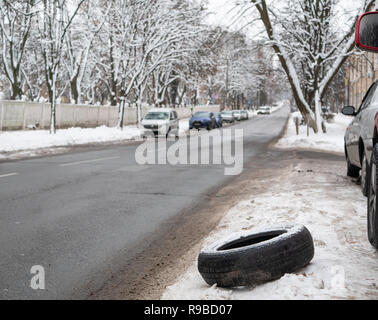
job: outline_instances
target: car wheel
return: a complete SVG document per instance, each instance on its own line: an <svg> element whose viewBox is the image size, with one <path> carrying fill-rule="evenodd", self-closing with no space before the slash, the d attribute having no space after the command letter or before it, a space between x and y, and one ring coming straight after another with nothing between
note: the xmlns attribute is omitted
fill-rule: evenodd
<svg viewBox="0 0 378 320"><path fill-rule="evenodd" d="M356 166L352 165L349 159L349 157L348 153L345 147L345 152L347 164L347 175L348 177L357 178L359 177L360 170L361 169Z"/></svg>
<svg viewBox="0 0 378 320"><path fill-rule="evenodd" d="M169 128L166 134L166 138L167 140L171 131L171 128Z"/></svg>
<svg viewBox="0 0 378 320"><path fill-rule="evenodd" d="M378 145L376 145L373 150L372 155L370 173L370 180L368 194L368 238L370 243L378 250L378 219L377 215L378 209L377 205L378 205L377 197L378 173L377 169L378 161Z"/></svg>
<svg viewBox="0 0 378 320"><path fill-rule="evenodd" d="M362 159L362 164L360 172L361 180L361 187L363 195L366 197L368 196L368 189L370 177L369 172L369 167L365 153L364 151Z"/></svg>
<svg viewBox="0 0 378 320"><path fill-rule="evenodd" d="M314 256L314 245L312 237L307 228L301 225L295 226L269 229L258 233L242 236L238 234L226 241L218 242L202 250L198 258L198 269L201 275L207 284L211 286L216 284L220 287L236 287L254 285L273 280L279 279L287 273L291 273L295 272L309 264Z"/></svg>

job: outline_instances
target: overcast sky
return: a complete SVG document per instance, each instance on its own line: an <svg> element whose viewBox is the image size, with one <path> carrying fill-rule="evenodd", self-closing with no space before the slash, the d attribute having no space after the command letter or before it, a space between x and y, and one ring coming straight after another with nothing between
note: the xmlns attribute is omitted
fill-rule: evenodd
<svg viewBox="0 0 378 320"><path fill-rule="evenodd" d="M209 16L208 21L209 23L217 25L232 26L235 28L235 18L237 15L237 10L234 9L235 5L235 0L208 0L209 2L208 8L210 12L214 12ZM348 25L348 19L343 19L344 14L340 13L344 11L349 13L347 16L350 17L350 11L357 15L357 11L362 5L364 0L340 0L339 5L340 27ZM245 17L243 21L238 20L236 25L240 26L245 25L247 20Z"/></svg>

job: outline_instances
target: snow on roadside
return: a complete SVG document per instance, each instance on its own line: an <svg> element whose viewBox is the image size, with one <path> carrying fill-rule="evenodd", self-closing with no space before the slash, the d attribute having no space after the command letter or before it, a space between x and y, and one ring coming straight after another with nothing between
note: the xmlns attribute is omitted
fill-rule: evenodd
<svg viewBox="0 0 378 320"><path fill-rule="evenodd" d="M352 120L351 117L348 117L341 114L336 114L333 123L326 123L327 130L327 134L320 133L315 135L312 129L310 129L310 136L307 137L307 126L300 126L299 135L297 135L294 120L295 114L291 114L290 117L287 131L282 139L281 138L275 146L279 148L311 149L323 151L328 151L340 153L344 153L344 137L346 129Z"/></svg>
<svg viewBox="0 0 378 320"><path fill-rule="evenodd" d="M273 225L304 224L312 234L315 246L315 256L310 265L294 274L287 274L281 279L252 288L221 289L215 286L209 287L200 276L195 262L177 282L166 289L161 299L206 300L261 300L272 299L277 300L316 299L378 299L378 252L367 242L366 217L366 200L362 197L358 186L354 185L343 175L344 167L338 162L325 166L321 163L306 162L281 171L275 178L258 182L272 186L264 192L241 202L231 209L218 226L205 241L204 246L219 240L227 238L234 233L247 232Z"/></svg>
<svg viewBox="0 0 378 320"><path fill-rule="evenodd" d="M33 151L48 148L70 147L94 143L119 142L131 140L140 137L142 131L135 126L125 127L122 131L115 128L111 128L104 126L95 128L74 128L57 130L56 135L51 135L48 130L8 131L0 132L0 159L5 159L8 157L4 153L20 152L25 151L22 155L27 156L28 152L33 156ZM184 135L189 129L189 119L180 120L180 135Z"/></svg>
<svg viewBox="0 0 378 320"><path fill-rule="evenodd" d="M45 148L58 147L73 146L92 143L113 142L133 139L134 138L140 136L140 132L138 128L134 127L125 127L123 131L113 128L102 126L102 127L86 129L80 128L74 128L58 130L56 134L52 135L46 130L24 131L14 131L0 132L0 152L11 152L25 150L33 150Z"/></svg>

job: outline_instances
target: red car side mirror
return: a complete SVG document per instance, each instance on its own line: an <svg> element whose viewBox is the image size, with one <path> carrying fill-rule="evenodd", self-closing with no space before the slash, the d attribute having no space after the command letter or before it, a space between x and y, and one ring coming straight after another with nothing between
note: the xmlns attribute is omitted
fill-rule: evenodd
<svg viewBox="0 0 378 320"><path fill-rule="evenodd" d="M365 51L369 51L378 52L378 12L369 12L362 15L359 19L357 23L356 30L356 44L358 48Z"/></svg>

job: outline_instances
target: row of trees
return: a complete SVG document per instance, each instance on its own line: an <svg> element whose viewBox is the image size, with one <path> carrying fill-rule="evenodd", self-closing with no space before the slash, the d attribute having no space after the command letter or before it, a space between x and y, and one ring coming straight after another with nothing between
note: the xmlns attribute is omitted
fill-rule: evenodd
<svg viewBox="0 0 378 320"><path fill-rule="evenodd" d="M195 0L21 0L0 0L0 81L6 84L10 99L38 101L47 98L51 104L51 133L56 131L56 104L62 96L68 97L71 103L108 104L119 107L118 127L123 128L124 108L132 104L137 106L138 119L140 123L142 102L155 105L197 103L201 91L207 92L209 102L217 99L228 106L238 106L257 97L264 102L266 88L279 79L280 71L272 68L273 51L265 48L259 43L253 42L240 32L232 32L204 24L207 12L203 4Z"/></svg>
<svg viewBox="0 0 378 320"><path fill-rule="evenodd" d="M256 13L261 21L266 32L267 43L273 48L288 79L296 105L315 132L319 131L322 125L321 109L322 103L335 79L339 76L344 63L353 52L355 45L354 35L356 22L358 17L357 13L362 13L371 8L376 0L364 0L356 1L355 5L359 10L354 16L349 12L338 13L345 3L339 0L287 0L278 2L267 0L245 0L239 3L246 12L251 12L252 16ZM345 22L342 28L340 20Z"/></svg>

